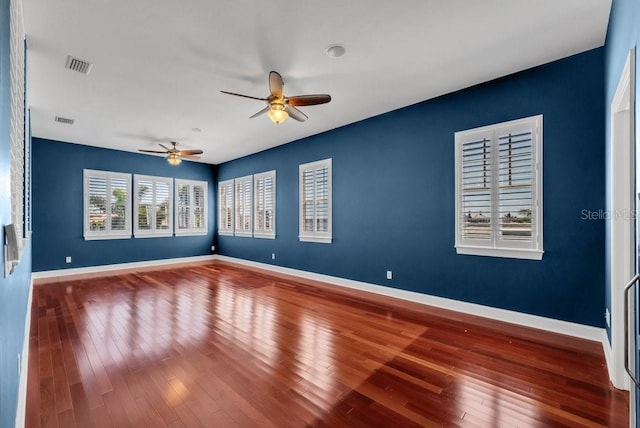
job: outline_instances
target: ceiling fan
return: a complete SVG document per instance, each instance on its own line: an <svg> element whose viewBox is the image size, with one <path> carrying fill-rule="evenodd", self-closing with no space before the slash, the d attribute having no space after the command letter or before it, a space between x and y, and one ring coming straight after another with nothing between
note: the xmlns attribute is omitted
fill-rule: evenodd
<svg viewBox="0 0 640 428"><path fill-rule="evenodd" d="M167 158L168 163L174 166L180 164L183 158L196 160L202 158L199 155L203 153L203 151L199 149L189 150L180 150L176 147L178 143L174 141L171 141L172 147L170 148L160 143L159 144L165 151L151 150L139 149L140 152L150 153L167 154Z"/></svg>
<svg viewBox="0 0 640 428"><path fill-rule="evenodd" d="M271 71L269 75L269 85L270 95L265 98L256 97L225 91L220 91L223 93L257 100L264 101L269 105L249 118L253 118L266 113L273 122L277 124L281 123L289 116L298 121L304 122L308 117L300 110L296 107L315 105L327 103L331 101L331 96L326 94L301 95L286 97L283 92L284 83L280 74L275 71Z"/></svg>

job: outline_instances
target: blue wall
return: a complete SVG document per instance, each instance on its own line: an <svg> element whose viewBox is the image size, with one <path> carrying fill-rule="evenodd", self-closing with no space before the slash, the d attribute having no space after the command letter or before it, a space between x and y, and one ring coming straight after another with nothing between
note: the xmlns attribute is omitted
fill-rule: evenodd
<svg viewBox="0 0 640 428"><path fill-rule="evenodd" d="M19 383L20 379L17 375L17 355L22 352L25 337L24 333L31 273L31 244L27 244L15 273L4 279L4 256L0 255L0 421L0 427L11 427L15 425ZM10 116L9 33L9 0L0 0L0 168L0 225L11 223L10 168ZM0 227L0 242L4 242L4 229Z"/></svg>
<svg viewBox="0 0 640 428"><path fill-rule="evenodd" d="M277 240L268 240L223 236L217 237L220 254L403 289L599 327L603 327L605 222L582 220L582 210L598 210L604 206L604 50L600 48L532 69L220 165L218 181L273 169L277 170ZM457 255L454 248L454 132L538 114L544 114L544 259L536 261ZM302 243L298 241L298 164L329 157L333 159L333 244ZM393 270L393 280L385 280L386 270ZM295 123L287 123L279 126L305 126ZM271 260L271 252L276 252L276 261Z"/></svg>
<svg viewBox="0 0 640 428"><path fill-rule="evenodd" d="M210 165L186 161L175 167L168 164L165 158L34 138L32 151L33 171L33 271L40 271L172 258L212 254L210 248L213 242L214 200L213 169ZM208 181L209 185L209 234L205 236L188 236L157 238L134 238L123 240L83 240L83 172L84 168L138 174ZM73 263L65 264L65 256L71 256Z"/></svg>
<svg viewBox="0 0 640 428"><path fill-rule="evenodd" d="M605 114L604 118L606 125L605 135L606 139L606 166L611 165L611 132L609 119L611 112L611 105L629 50L637 46L640 35L640 2L636 0L613 0L605 46ZM611 311L611 288L610 277L611 249L609 243L609 238L611 231L611 224L608 222L606 232L607 237L606 244L606 284L605 303L607 308ZM640 110L636 104L640 93L640 76L637 57L640 53L636 49L636 103L635 112L636 134L636 142L640 142ZM607 171L606 180L607 208L611 213L615 209L610 206L611 171ZM611 341L611 331L607 326L607 333Z"/></svg>

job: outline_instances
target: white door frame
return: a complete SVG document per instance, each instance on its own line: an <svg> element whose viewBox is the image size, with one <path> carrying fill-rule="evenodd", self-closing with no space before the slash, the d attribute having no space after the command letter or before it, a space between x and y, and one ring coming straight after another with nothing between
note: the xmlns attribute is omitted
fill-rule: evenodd
<svg viewBox="0 0 640 428"><path fill-rule="evenodd" d="M611 222L611 273L611 339L613 367L609 368L612 383L616 388L629 390L629 379L624 368L624 304L623 287L633 277L635 264L634 237L634 221L635 197L634 193L635 173L633 165L635 160L633 142L633 77L635 58L635 53L632 49L628 55L611 106L610 124L611 128L611 208L610 216Z"/></svg>
<svg viewBox="0 0 640 428"><path fill-rule="evenodd" d="M629 52L611 104L610 128L611 132L611 166L610 170L611 196L610 212L611 226L610 244L611 254L611 334L612 366L609 371L612 383L616 388L630 390L630 381L624 367L624 303L623 286L634 276L635 264L635 204L636 198L635 194L636 174L635 169L634 124L635 48ZM631 392L634 397L635 387Z"/></svg>

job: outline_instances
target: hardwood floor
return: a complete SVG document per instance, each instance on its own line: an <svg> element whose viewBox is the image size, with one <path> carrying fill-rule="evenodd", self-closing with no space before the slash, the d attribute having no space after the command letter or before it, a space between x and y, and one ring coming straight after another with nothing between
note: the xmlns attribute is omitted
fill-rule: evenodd
<svg viewBox="0 0 640 428"><path fill-rule="evenodd" d="M30 343L26 427L94 427L254 427L346 426L353 427L446 426L590 426L628 427L628 394L610 387L600 344L353 291L215 261L205 264L95 278L68 280L34 287Z"/></svg>

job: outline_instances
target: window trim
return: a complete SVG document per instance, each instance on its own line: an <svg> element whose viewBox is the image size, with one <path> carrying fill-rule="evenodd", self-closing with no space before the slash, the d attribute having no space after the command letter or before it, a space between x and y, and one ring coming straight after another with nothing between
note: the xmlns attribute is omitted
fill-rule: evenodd
<svg viewBox="0 0 640 428"><path fill-rule="evenodd" d="M536 260L542 260L543 254L543 114L463 131L456 132L454 137L455 151L455 245L457 254ZM482 241L462 238L462 218L464 214L461 205L461 184L462 170L460 158L463 143L469 140L471 135L491 135L492 153L496 153L497 137L503 129L517 127L519 126L529 126L532 131L532 155L533 171L535 175L532 188L535 210L532 221L532 243L526 247L519 243L508 243L502 242L498 239L497 228L493 228L489 245L477 245ZM492 218L496 218L495 213L499 206L497 195L495 191L496 183L494 178L491 186L492 192ZM494 155L491 166L495 171L498 160Z"/></svg>
<svg viewBox="0 0 640 428"><path fill-rule="evenodd" d="M326 243L332 243L332 182L332 158L329 158L299 165L299 242ZM310 232L304 230L304 172L308 170L314 170L315 177L315 170L320 167L326 167L328 170L328 225L327 232Z"/></svg>
<svg viewBox="0 0 640 428"><path fill-rule="evenodd" d="M246 175L248 176L239 177L234 179L234 235L240 237L253 237L254 219L254 204L253 175ZM250 187L250 197L249 199L250 203L249 211L252 217L250 223L250 230L244 230L239 228L241 222L240 220L239 209L245 207L240 207L241 201L242 198L238 196L238 184L249 183Z"/></svg>
<svg viewBox="0 0 640 428"><path fill-rule="evenodd" d="M218 234L220 235L233 236L235 228L235 188L234 179L229 179L218 183ZM226 201L223 201L222 196L222 188L230 186L231 203L230 207L227 206ZM225 227L223 220L225 216L223 211L229 208L231 209L231 222L229 228Z"/></svg>
<svg viewBox="0 0 640 428"><path fill-rule="evenodd" d="M253 175L253 231L253 236L256 238L271 239L275 239L276 235L276 203L275 199L276 195L276 171L274 170ZM271 178L272 182L271 201L272 199L272 227L270 231L265 231L259 228L257 223L259 218L258 213L258 199L260 196L258 192L258 181L266 178Z"/></svg>
<svg viewBox="0 0 640 428"><path fill-rule="evenodd" d="M184 179L174 178L174 232L175 236L200 236L208 234L208 182L206 181ZM204 227L200 228L194 228L193 226L187 229L183 229L179 228L178 215L178 211L180 206L179 201L179 193L178 189L180 185L185 185L189 186L190 198L190 207L194 207L193 200L193 190L194 186L203 186L203 215L202 215ZM194 224L194 217L193 210L190 210L190 224Z"/></svg>
<svg viewBox="0 0 640 428"><path fill-rule="evenodd" d="M83 215L84 231L83 236L85 240L100 240L123 239L130 239L132 235L132 214L131 210L132 202L131 173L125 173L97 170L83 169ZM98 177L107 179L107 195L110 195L111 181L114 178L120 178L125 180L126 184L125 219L124 218L125 229L116 233L111 230L110 211L111 213L111 201L106 209L105 232L90 231L89 210L89 179L92 177Z"/></svg>
<svg viewBox="0 0 640 428"><path fill-rule="evenodd" d="M135 216L132 215L133 225L133 237L138 238L171 237L174 233L174 224L173 220L174 214L174 200L173 193L174 187L173 178L169 177L152 176L135 174L133 179L134 183L133 188L134 193L133 197L134 205L133 212ZM139 229L138 213L140 204L138 196L139 184L140 180L152 181L152 205L153 209L151 215L151 229L147 230L143 229ZM156 218L157 213L156 194L156 187L157 183L163 183L168 185L169 193L168 197L169 205L167 210L169 218L168 221L168 229L157 229Z"/></svg>

